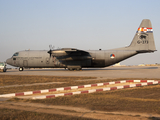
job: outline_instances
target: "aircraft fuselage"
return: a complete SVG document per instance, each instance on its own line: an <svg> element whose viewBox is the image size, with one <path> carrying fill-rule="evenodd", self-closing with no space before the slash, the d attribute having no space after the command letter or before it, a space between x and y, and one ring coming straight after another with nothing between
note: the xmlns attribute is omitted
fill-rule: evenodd
<svg viewBox="0 0 160 120"><path fill-rule="evenodd" d="M128 51L106 50L100 51L102 50L92 51L86 51L90 54L85 55L84 54L82 58L81 55L67 56L54 57L54 56L49 57L48 53L44 50L34 51L26 50L28 51L21 51L16 53L9 59L7 59L7 63L11 65L16 67L33 68L66 68L69 66L79 66L83 68L98 67L106 67L112 65L130 57L137 54L137 52L135 51Z"/></svg>

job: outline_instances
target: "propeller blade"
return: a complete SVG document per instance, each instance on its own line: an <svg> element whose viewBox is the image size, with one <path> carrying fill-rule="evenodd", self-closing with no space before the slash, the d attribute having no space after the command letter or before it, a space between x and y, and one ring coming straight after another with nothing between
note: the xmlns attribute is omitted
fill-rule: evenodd
<svg viewBox="0 0 160 120"><path fill-rule="evenodd" d="M54 51L55 46L49 45L50 50L48 52L50 55L50 59L51 57L53 49Z"/></svg>
<svg viewBox="0 0 160 120"><path fill-rule="evenodd" d="M51 48L48 52L50 55L51 58L52 51Z"/></svg>

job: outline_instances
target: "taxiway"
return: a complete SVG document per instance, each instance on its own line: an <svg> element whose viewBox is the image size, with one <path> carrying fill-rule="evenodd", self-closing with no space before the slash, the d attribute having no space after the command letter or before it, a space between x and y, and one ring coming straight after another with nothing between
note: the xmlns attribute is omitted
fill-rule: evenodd
<svg viewBox="0 0 160 120"><path fill-rule="evenodd" d="M79 77L89 76L93 77L109 79L126 78L141 78L145 79L146 78L159 79L160 77L160 68L159 66L145 67L146 66L142 67L135 66L137 67L130 66L132 67L115 67L97 68L93 68L84 69L81 71L70 71L63 69L25 69L25 70L21 72L17 70L6 70L8 71L4 73L0 73L1 76L3 74L8 75L36 75L53 76L81 76Z"/></svg>

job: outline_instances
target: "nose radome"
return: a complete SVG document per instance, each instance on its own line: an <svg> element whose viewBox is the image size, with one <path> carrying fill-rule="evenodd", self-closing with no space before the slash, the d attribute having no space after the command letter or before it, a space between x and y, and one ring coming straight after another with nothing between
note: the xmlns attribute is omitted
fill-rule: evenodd
<svg viewBox="0 0 160 120"><path fill-rule="evenodd" d="M11 58L10 58L6 60L6 63L10 65L11 65Z"/></svg>

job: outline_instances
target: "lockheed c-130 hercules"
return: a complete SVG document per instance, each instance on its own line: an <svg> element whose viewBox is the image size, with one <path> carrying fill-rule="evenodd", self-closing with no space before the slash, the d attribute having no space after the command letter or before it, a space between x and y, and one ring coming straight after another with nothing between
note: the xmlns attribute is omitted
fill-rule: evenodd
<svg viewBox="0 0 160 120"><path fill-rule="evenodd" d="M34 51L30 50L17 52L10 58L6 60L7 64L17 67L19 67L19 71L23 71L23 68L68 68L68 70L80 70L84 68L107 67L133 56L138 54L141 53L148 53L156 51L153 34L153 31L151 23L149 19L144 19L141 23L131 43L128 47L124 47L115 49L107 50L90 50L86 51L77 49L71 48L53 49L55 50L50 49L49 51L42 50Z"/></svg>

